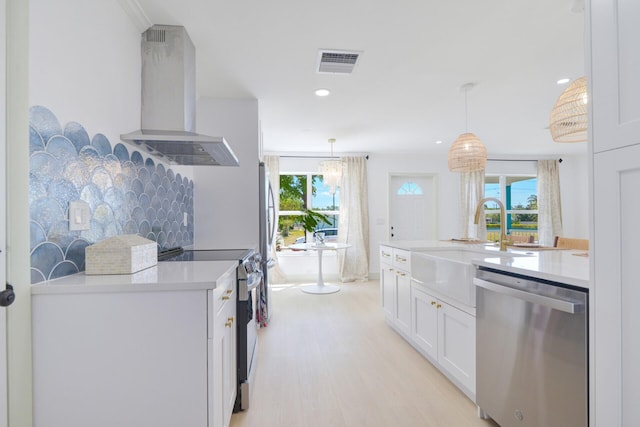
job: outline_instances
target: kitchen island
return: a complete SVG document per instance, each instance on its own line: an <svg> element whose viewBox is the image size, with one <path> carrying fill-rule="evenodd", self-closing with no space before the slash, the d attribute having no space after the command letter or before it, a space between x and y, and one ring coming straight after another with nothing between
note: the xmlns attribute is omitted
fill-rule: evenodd
<svg viewBox="0 0 640 427"><path fill-rule="evenodd" d="M589 289L589 259L586 251L545 248L525 248L513 246L508 246L507 251L501 253L496 244L486 243L466 243L455 241L430 241L406 240L402 241L383 242L381 245L412 251L418 251L435 249L454 250L467 250L477 252L477 256L473 260L473 264L481 265L499 270L523 275L536 278L560 282L580 287L585 289ZM510 259L498 256L502 254L513 254L517 256Z"/></svg>
<svg viewBox="0 0 640 427"><path fill-rule="evenodd" d="M235 398L235 357L236 275L237 261L160 262L160 264L133 274L92 276L81 273L32 285L34 393L34 426L87 426L108 427L129 425L154 427L183 425L209 427L223 427L228 425Z"/></svg>
<svg viewBox="0 0 640 427"><path fill-rule="evenodd" d="M484 243L472 243L452 241L393 241L380 244L380 265L381 304L388 324L436 367L475 403L476 401L476 288L473 283L475 268L485 267L501 272L566 284L586 290L589 286L589 260L584 251L510 247L505 251L499 251L496 245Z"/></svg>

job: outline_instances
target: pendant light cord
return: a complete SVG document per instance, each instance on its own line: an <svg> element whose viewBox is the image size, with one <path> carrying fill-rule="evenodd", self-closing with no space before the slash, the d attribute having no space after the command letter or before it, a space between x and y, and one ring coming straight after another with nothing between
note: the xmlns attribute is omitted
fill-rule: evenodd
<svg viewBox="0 0 640 427"><path fill-rule="evenodd" d="M468 91L475 86L475 84L470 82L465 84L461 86L460 90L464 90L465 96L465 133L468 133Z"/></svg>
<svg viewBox="0 0 640 427"><path fill-rule="evenodd" d="M467 100L468 92L468 88L465 88L465 133L468 133L468 98Z"/></svg>

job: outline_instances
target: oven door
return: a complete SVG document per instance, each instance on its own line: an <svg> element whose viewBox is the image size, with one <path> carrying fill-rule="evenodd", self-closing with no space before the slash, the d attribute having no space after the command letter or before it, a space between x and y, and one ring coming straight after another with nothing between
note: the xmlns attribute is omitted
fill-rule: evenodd
<svg viewBox="0 0 640 427"><path fill-rule="evenodd" d="M234 408L234 412L249 409L250 386L255 372L257 348L257 326L255 312L257 305L257 289L262 280L262 271L248 273L245 277L238 279L237 323L237 360L238 384L236 402Z"/></svg>

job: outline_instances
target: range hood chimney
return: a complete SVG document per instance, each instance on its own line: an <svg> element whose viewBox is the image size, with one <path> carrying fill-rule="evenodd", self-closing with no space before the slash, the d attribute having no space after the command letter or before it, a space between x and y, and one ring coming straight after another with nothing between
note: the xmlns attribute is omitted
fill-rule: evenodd
<svg viewBox="0 0 640 427"><path fill-rule="evenodd" d="M195 48L184 27L179 26L153 25L142 34L142 75L141 130L121 135L121 139L141 148L145 153L153 155L171 164L190 165L238 166L239 162L223 137L212 137L195 133L195 111L196 107L195 86Z"/></svg>

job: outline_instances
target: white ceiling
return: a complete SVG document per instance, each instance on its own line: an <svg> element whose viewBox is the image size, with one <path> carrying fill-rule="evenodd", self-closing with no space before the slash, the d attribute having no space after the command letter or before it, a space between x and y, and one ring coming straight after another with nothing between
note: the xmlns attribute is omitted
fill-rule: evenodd
<svg viewBox="0 0 640 427"><path fill-rule="evenodd" d="M184 25L196 47L198 96L259 99L265 152L323 153L329 150L328 138L336 138L335 153L446 153L453 140L466 129L478 135L485 144L490 156L543 156L586 152L586 144L554 144L547 129L550 110L565 86L555 84L562 76L574 79L584 74L584 14L571 12L578 0L398 0L393 2L378 0L137 0L151 24ZM363 52L353 75L316 74L318 49L354 50ZM465 93L459 88L470 81L477 85L468 92L468 125L465 125ZM329 88L332 95L321 99L313 93L316 88Z"/></svg>

